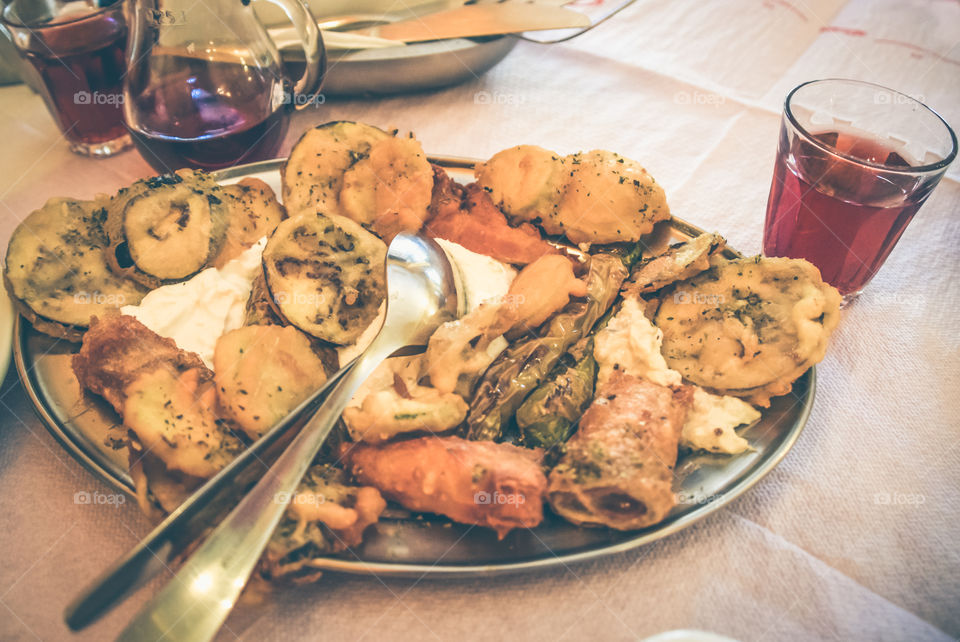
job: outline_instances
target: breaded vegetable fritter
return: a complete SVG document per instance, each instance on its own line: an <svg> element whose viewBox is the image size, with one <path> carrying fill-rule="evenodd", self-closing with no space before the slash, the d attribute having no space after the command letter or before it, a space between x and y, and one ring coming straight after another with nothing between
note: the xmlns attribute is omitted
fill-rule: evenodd
<svg viewBox="0 0 960 642"><path fill-rule="evenodd" d="M209 174L198 170L182 169L173 174L158 176L138 181L128 188L121 189L109 204L105 228L111 243L106 258L111 270L153 288L162 284L184 280L210 265L220 251L225 239L229 216L222 189Z"/></svg>
<svg viewBox="0 0 960 642"><path fill-rule="evenodd" d="M271 301L278 313L293 325L313 336L338 345L345 345L355 341L377 316L380 305L386 295L385 276L386 244L352 220L339 216L305 213L289 219L280 224L266 245L262 260Z"/></svg>
<svg viewBox="0 0 960 642"><path fill-rule="evenodd" d="M108 241L103 225L106 216L105 201L81 201L64 198L52 198L40 209L33 212L16 227L8 246L4 271L6 286L18 309L36 329L52 336L78 341L94 316L101 316L123 305L137 305L146 292L145 288L134 282L110 272L105 257Z"/></svg>
<svg viewBox="0 0 960 642"><path fill-rule="evenodd" d="M549 234L564 235L573 243L609 243L639 240L641 236L650 232L656 222L671 217L664 192L644 168L636 162L612 152L600 150L578 153L563 157L542 148L524 145L503 150L475 168L476 181L490 193L493 200L515 221L530 221L538 224Z"/></svg>
<svg viewBox="0 0 960 642"><path fill-rule="evenodd" d="M323 384L326 380L323 362L312 352L309 340L293 326L255 325L242 327L224 334L217 342L214 357L214 376L221 408L252 439L257 439Z"/></svg>
<svg viewBox="0 0 960 642"><path fill-rule="evenodd" d="M279 204L273 191L266 183L259 179L251 177L247 177L235 184L222 186L223 195L228 211L228 225L223 246L211 264L219 269L229 261L237 257L263 237L269 235L286 216L284 208Z"/></svg>
<svg viewBox="0 0 960 642"><path fill-rule="evenodd" d="M663 332L663 355L671 368L680 372L686 380L722 393L746 398L757 405L769 406L771 397L786 394L800 375L823 358L829 337L839 321L840 296L836 289L823 282L816 267L802 259L760 257L731 260L714 257L710 269L687 281L679 282L664 298L654 321Z"/></svg>

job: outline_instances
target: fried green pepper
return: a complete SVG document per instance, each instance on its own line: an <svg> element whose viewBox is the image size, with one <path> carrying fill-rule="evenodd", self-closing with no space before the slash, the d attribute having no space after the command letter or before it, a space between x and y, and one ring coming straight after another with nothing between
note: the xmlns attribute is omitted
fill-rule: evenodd
<svg viewBox="0 0 960 642"><path fill-rule="evenodd" d="M600 253L592 256L587 277L587 295L584 300L571 302L550 320L543 335L516 343L503 352L486 371L472 401L464 434L469 440L497 440L502 436L506 426L524 401L547 377L571 346L589 334L596 323L613 304L617 297L621 285L629 273L620 255Z"/></svg>
<svg viewBox="0 0 960 642"><path fill-rule="evenodd" d="M528 397L519 408L515 417L522 444L528 447L541 447L549 450L565 442L573 433L577 421L593 399L597 365L593 355L593 337L588 337L578 342L561 360L559 370Z"/></svg>

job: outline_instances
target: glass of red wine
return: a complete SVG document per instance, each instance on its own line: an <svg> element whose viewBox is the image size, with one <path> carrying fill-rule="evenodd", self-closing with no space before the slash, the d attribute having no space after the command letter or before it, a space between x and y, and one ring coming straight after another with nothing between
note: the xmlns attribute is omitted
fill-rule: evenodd
<svg viewBox="0 0 960 642"><path fill-rule="evenodd" d="M318 26L303 0L273 0L290 18L300 38L308 64L295 87L283 74L278 51L247 0L131 0L131 39L127 54L129 66L123 93L125 117L140 155L158 172L168 173L183 167L211 170L275 157L286 132L291 109L324 102L316 100L325 68L325 53Z"/></svg>
<svg viewBox="0 0 960 642"><path fill-rule="evenodd" d="M883 264L916 212L931 193L957 155L957 137L951 128L937 113L910 96L874 84L852 80L828 79L808 82L793 89L785 100L775 169L767 207L763 244L764 255L807 259L819 268L824 279L840 290L846 304L858 295Z"/></svg>
<svg viewBox="0 0 960 642"><path fill-rule="evenodd" d="M4 7L0 21L0 31L13 42L22 60L21 74L41 95L72 151L85 156L106 157L128 148L131 142L123 122L122 105L122 81L125 67L124 52L128 37L122 2L14 0Z"/></svg>

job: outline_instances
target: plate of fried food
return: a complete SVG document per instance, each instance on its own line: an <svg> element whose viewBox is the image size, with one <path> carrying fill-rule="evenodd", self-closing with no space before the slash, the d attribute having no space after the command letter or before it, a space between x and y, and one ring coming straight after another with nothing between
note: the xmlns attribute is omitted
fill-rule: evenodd
<svg viewBox="0 0 960 642"><path fill-rule="evenodd" d="M148 515L159 521L370 344L385 316L384 258L388 242L401 231L432 237L450 258L466 306L462 317L439 327L422 354L389 359L366 381L297 490L258 567L257 578L270 582L309 581L325 570L362 573L464 575L513 571L573 562L632 548L679 530L730 502L770 471L794 444L814 403L814 371L839 320L840 296L806 260L740 256L719 234L705 232L671 214L662 188L638 162L601 150L564 155L526 144L503 150L485 161L428 157L416 139L361 123L337 121L306 130L287 158L210 173L188 170L138 181L90 202L55 197L16 228L5 260L4 281L20 314L14 348L18 371L42 418L64 447L104 480L133 496Z"/></svg>

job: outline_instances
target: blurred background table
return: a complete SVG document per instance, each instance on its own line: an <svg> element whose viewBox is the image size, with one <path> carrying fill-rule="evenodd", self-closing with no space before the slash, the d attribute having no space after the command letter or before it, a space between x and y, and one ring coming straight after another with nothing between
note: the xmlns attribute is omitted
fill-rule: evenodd
<svg viewBox="0 0 960 642"><path fill-rule="evenodd" d="M957 163L912 223L884 267L845 316L820 371L816 405L799 443L775 471L734 504L682 533L635 551L576 566L518 576L453 581L403 580L329 575L319 584L281 591L230 617L222 639L638 639L677 627L702 629L744 640L841 639L942 640L960 638L960 331L960 167ZM566 44L544 46L521 42L503 62L483 76L444 90L378 99L333 99L295 115L284 150L311 124L346 118L413 131L431 154L482 157L514 144L531 142L561 152L604 147L639 160L664 185L674 214L727 236L734 248L758 253L783 99L789 89L807 79L837 76L873 81L921 98L956 128L960 126L960 3L953 0L733 0L723 3L641 0L613 20ZM75 492L111 492L65 453L44 429L11 368L0 392L0 639L66 639L62 609L77 590L148 531L149 525L131 501L122 506L74 504ZM20 219L53 195L91 197L152 173L134 151L100 162L70 154L38 96L19 84L0 89L0 249ZM114 636L152 591L152 586L75 639L105 639Z"/></svg>

